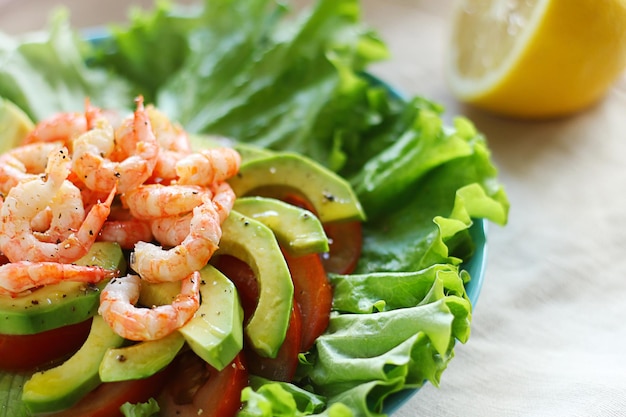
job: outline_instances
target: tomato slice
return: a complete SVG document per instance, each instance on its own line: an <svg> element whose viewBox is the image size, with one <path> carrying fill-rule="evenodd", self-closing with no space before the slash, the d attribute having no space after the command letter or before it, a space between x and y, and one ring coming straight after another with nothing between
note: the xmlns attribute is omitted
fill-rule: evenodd
<svg viewBox="0 0 626 417"><path fill-rule="evenodd" d="M163 388L173 371L171 366L147 378L143 379L103 383L84 397L74 406L66 410L57 413L46 415L49 417L112 417L121 416L120 407L127 402L134 404L148 401L151 397L155 397Z"/></svg>
<svg viewBox="0 0 626 417"><path fill-rule="evenodd" d="M259 292L258 285L255 274L251 268L243 261L231 255L220 255L211 260L213 266L219 270L231 280L237 289L242 305L244 312L244 322L247 322L254 312L258 302L258 296Z"/></svg>
<svg viewBox="0 0 626 417"><path fill-rule="evenodd" d="M162 415L182 417L192 416L215 417L232 417L241 409L241 392L248 384L248 373L241 353L228 365L223 370L219 371L209 365L190 350L179 355L173 365L175 370L170 382L162 391L158 399Z"/></svg>
<svg viewBox="0 0 626 417"><path fill-rule="evenodd" d="M362 243L362 223L359 221L346 221L342 222L323 223L323 227L329 240L329 252L322 254L321 255L323 265L327 272L342 274L349 274L353 272L361 255ZM315 213L313 205L305 198L299 194L294 192L285 191L281 193L277 191L273 191L276 197L288 203L308 210Z"/></svg>
<svg viewBox="0 0 626 417"><path fill-rule="evenodd" d="M247 346L244 349L247 364L251 373L271 380L288 382L292 381L295 375L299 362L298 356L301 350L302 325L300 309L297 303L294 303L285 339L278 352L275 358L262 357Z"/></svg>
<svg viewBox="0 0 626 417"><path fill-rule="evenodd" d="M299 306L294 303L285 340L275 358L266 358L256 354L249 346L244 346L245 357L250 373L274 380L291 381L295 373L298 363L298 356L300 352L302 333L301 315ZM259 293L257 280L253 271L245 262L229 255L222 255L213 261L215 267L227 276L234 284L238 290L244 311L244 322L247 322L255 311Z"/></svg>
<svg viewBox="0 0 626 417"><path fill-rule="evenodd" d="M329 240L329 252L321 255L323 265L327 272L342 274L349 274L353 272L361 255L362 245L362 223L358 221L349 221L347 222L339 222L327 223L323 225L324 229Z"/></svg>
<svg viewBox="0 0 626 417"><path fill-rule="evenodd" d="M313 345L316 339L324 332L328 325L332 304L333 293L320 257L316 254L297 256L289 255L286 251L282 251L289 267L294 285L294 297L300 309L302 322L301 352L308 351Z"/></svg>
<svg viewBox="0 0 626 417"><path fill-rule="evenodd" d="M30 370L45 366L71 354L80 348L88 336L91 326L91 319L82 322L30 335L12 335L0 334L0 369L13 372Z"/></svg>

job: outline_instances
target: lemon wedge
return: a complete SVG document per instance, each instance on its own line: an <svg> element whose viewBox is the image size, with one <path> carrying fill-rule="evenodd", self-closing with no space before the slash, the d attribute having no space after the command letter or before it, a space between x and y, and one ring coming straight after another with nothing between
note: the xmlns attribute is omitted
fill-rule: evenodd
<svg viewBox="0 0 626 417"><path fill-rule="evenodd" d="M623 72L626 66L626 0L461 0L453 8L449 58L446 65L448 81L452 92L461 101L503 115L521 118L549 118L567 115L588 107L603 97L607 90Z"/></svg>

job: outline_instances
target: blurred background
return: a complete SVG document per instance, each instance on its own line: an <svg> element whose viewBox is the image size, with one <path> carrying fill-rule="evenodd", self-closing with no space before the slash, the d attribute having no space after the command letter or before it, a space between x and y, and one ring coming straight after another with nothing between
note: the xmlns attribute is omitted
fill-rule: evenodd
<svg viewBox="0 0 626 417"><path fill-rule="evenodd" d="M526 122L497 117L459 104L448 89L443 75L452 0L362 0L365 21L378 31L390 49L390 59L371 68L373 72L408 95L421 95L445 105L447 121L460 114L468 116L487 137L512 205L509 224L504 228L490 225L488 236L488 265L484 287L473 317L472 336L467 345L457 347L456 356L444 374L439 388L428 385L399 410L398 417L495 417L526 416L564 417L623 416L626 409L626 355L622 352L626 341L626 313L622 295L626 290L623 261L626 250L626 170L623 165L626 148L626 77L622 76L598 104L570 117L541 122ZM52 10L61 5L69 9L74 27L91 28L125 20L129 6L150 5L152 1L92 0L0 0L0 31L14 34L43 28Z"/></svg>

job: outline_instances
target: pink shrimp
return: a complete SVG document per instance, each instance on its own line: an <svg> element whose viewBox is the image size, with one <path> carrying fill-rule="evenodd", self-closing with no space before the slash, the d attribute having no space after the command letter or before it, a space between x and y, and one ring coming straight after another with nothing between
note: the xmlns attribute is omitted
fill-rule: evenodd
<svg viewBox="0 0 626 417"><path fill-rule="evenodd" d="M63 142L49 142L45 143L33 143L15 148L5 153L0 156L0 192L7 194L10 189L22 181L31 180L44 173L48 161L48 157L51 152L62 148Z"/></svg>
<svg viewBox="0 0 626 417"><path fill-rule="evenodd" d="M142 241L153 241L153 235L150 224L148 222L137 219L127 219L125 220L109 220L105 221L97 239L99 241L115 242L119 244L121 248L130 250L133 249L136 243Z"/></svg>
<svg viewBox="0 0 626 417"><path fill-rule="evenodd" d="M20 183L8 192L0 211L0 249L11 262L26 260L34 262L55 261L63 263L71 263L85 254L94 242L101 227L109 214L110 208L116 189L112 189L106 201L95 205L91 209L78 229L74 229L75 221L73 216L61 217L70 223L59 223L54 227L58 232L64 230L69 231L65 238L54 241L40 240L34 230L32 221L41 212L51 207L53 211L62 208L64 200L75 199L80 193L72 183L66 179L68 175L69 157L65 148L51 154L44 177Z"/></svg>
<svg viewBox="0 0 626 417"><path fill-rule="evenodd" d="M143 105L143 98L139 96L136 100L137 106L132 121L132 134L130 138L133 148L132 153L123 152L121 158L116 150L119 142L115 136L115 132L112 126L102 119L100 125L78 137L74 143L73 163L72 168L88 189L105 192L117 185L118 193L122 194L140 185L151 176L155 166L159 151L159 147L151 127L150 121ZM116 155L114 159L110 159L112 155Z"/></svg>
<svg viewBox="0 0 626 417"><path fill-rule="evenodd" d="M125 339L138 341L155 340L164 337L183 326L192 318L199 307L200 303L199 286L202 279L197 271L190 274L182 280L180 293L171 304L144 308L135 306L140 295L141 279L136 275L128 275L122 278L114 278L109 282L101 293L99 313L114 331Z"/></svg>
<svg viewBox="0 0 626 417"><path fill-rule="evenodd" d="M191 212L193 208L201 204L205 194L212 195L208 188L191 185L176 185L144 184L133 189L124 194L123 200L133 216L139 219L148 220Z"/></svg>
<svg viewBox="0 0 626 417"><path fill-rule="evenodd" d="M226 147L220 148L205 149L190 154L179 160L176 164L176 171L179 184L192 184L204 186L225 181L235 175L239 170L241 162L241 156L236 150Z"/></svg>
<svg viewBox="0 0 626 417"><path fill-rule="evenodd" d="M194 213L190 212L183 215L170 216L154 219L149 222L153 237L162 245L166 247L176 246L182 243L183 241L189 233L191 222Z"/></svg>
<svg viewBox="0 0 626 417"><path fill-rule="evenodd" d="M152 282L177 281L188 275L193 271L199 270L206 265L217 248L221 237L221 223L226 217L232 208L228 203L234 201L234 193L228 184L224 183L218 190L212 201L208 195L204 195L202 204L194 208L192 217L190 222L189 233L180 244L167 250L148 242L138 242L130 259L131 266L145 281Z"/></svg>
<svg viewBox="0 0 626 417"><path fill-rule="evenodd" d="M7 263L0 266L0 294L15 297L39 286L55 284L67 281L82 282L95 284L105 279L109 279L117 275L118 271L111 270L96 266L83 266L71 264L65 264L54 262L39 262L19 261L21 262Z"/></svg>
<svg viewBox="0 0 626 417"><path fill-rule="evenodd" d="M23 144L29 144L41 142L56 142L60 141L66 145L74 139L88 130L87 124L87 120L84 114L76 112L60 113L53 116L38 123L32 131L23 139Z"/></svg>
<svg viewBox="0 0 626 417"><path fill-rule="evenodd" d="M52 116L37 123L34 129L23 139L23 144L29 144L47 142L60 142L71 151L74 139L91 129L99 118L103 117L102 109L92 106L88 97L85 101L85 110L83 113L77 112L69 112L59 113Z"/></svg>

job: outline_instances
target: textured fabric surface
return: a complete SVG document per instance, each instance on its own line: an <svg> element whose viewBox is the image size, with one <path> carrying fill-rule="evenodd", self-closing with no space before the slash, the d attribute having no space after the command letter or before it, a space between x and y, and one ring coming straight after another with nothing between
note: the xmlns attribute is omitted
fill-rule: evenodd
<svg viewBox="0 0 626 417"><path fill-rule="evenodd" d="M509 417L526 416L549 417L609 417L626 415L626 281L626 161L626 78L622 78L599 104L577 115L555 121L532 123L500 119L457 104L446 87L443 70L451 0L363 0L365 20L378 30L391 49L392 59L373 68L373 72L407 94L419 94L446 105L446 120L458 114L467 115L486 134L512 205L509 225L503 228L490 224L488 232L488 263L484 286L473 316L472 336L466 345L460 345L438 388L427 385L394 413L399 417ZM118 0L96 1L0 0L0 29L14 33L41 27L54 3L65 3L72 11L72 21L81 28L124 19L129 2Z"/></svg>

